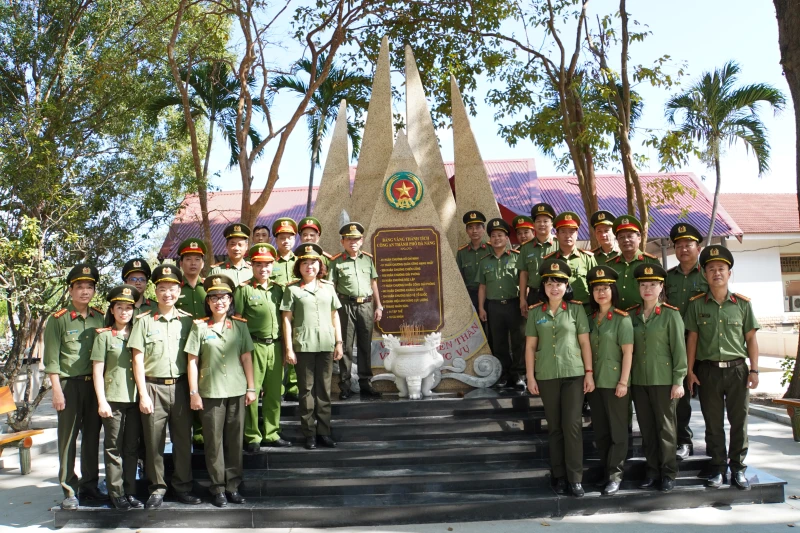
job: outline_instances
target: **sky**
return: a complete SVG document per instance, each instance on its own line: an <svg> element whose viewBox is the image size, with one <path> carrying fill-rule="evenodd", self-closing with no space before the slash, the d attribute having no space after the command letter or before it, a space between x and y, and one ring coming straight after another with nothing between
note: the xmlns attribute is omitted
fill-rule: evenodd
<svg viewBox="0 0 800 533"><path fill-rule="evenodd" d="M680 86L669 90L653 88L646 84L635 87L644 99L644 110L639 129L663 133L668 126L664 114L664 104L671 95L686 88L705 72L720 67L730 59L740 64L739 84L768 83L783 91L787 99L787 109L776 115L768 108L762 108L761 116L768 130L771 149L770 170L759 178L756 159L740 144L728 148L721 161L722 192L794 192L796 188L795 155L795 130L790 93L781 70L776 18L772 0L672 0L666 3L647 0L629 0L628 10L632 18L648 26L652 34L642 43L632 44L631 64L649 64L662 55L669 54L675 62L685 62L688 67ZM521 141L514 147L508 146L497 133L498 127L493 118L494 108L483 101L491 86L486 79L479 79L475 96L478 103L477 116L471 117L471 125L484 160L514 158L534 158L539 176L561 175L554 162L541 153L531 141ZM301 187L308 185L309 165L307 130L303 119L292 134L280 167L278 187ZM239 170L226 168L228 156L224 144L216 143L211 160L212 185L224 190L241 189ZM705 188L714 191L715 173L697 160L679 170L692 172L702 180ZM659 172L658 154L641 143L649 134L642 133L633 140L638 152L650 158L649 167L640 168L640 172ZM254 188L263 188L273 153L269 149L254 168ZM453 161L452 130L443 128L437 132L445 161ZM275 121L294 110L295 96L285 95L275 99ZM597 0L590 3L591 16L614 12L619 6L615 0ZM404 103L394 102L394 112L403 112ZM323 167L329 139L323 145ZM615 171L615 169L596 169L598 173ZM317 169L315 185L323 172Z"/></svg>

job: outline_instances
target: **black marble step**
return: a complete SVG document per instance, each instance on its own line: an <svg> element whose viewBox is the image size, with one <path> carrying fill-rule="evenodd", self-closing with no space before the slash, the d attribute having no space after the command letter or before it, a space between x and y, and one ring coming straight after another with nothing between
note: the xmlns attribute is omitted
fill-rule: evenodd
<svg viewBox="0 0 800 533"><path fill-rule="evenodd" d="M316 496L270 496L262 498L251 498L243 505L230 504L224 510L211 506L207 497L202 505L188 506L167 501L160 509L119 511L105 507L81 507L75 511L53 510L56 527L129 528L205 527L210 528L301 527L370 526L381 525L521 519L620 512L637 512L722 505L784 502L785 482L751 467L747 472L753 490L741 491L729 486L718 489L706 489L700 480L683 480L673 492L666 494L651 490L636 490L633 483L624 483L621 492L613 497L600 497L598 490L591 490L581 499L556 495L544 479L534 486L518 488L484 489L476 487L473 491L451 492L447 491L395 494L330 495L323 498Z"/></svg>

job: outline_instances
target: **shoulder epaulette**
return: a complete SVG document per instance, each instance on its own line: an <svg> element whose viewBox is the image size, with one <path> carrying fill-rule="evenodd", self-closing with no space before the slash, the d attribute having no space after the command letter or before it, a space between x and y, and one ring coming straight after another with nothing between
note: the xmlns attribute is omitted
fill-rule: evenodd
<svg viewBox="0 0 800 533"><path fill-rule="evenodd" d="M97 307L92 307L90 308L102 315L104 312L101 308Z"/></svg>
<svg viewBox="0 0 800 533"><path fill-rule="evenodd" d="M363 254L371 258L373 258L373 255L370 253L363 251L362 250L362 254Z"/></svg>
<svg viewBox="0 0 800 533"><path fill-rule="evenodd" d="M642 256L643 255L652 259L654 259L658 260L658 258L656 256L646 252L642 252Z"/></svg>
<svg viewBox="0 0 800 533"><path fill-rule="evenodd" d="M680 310L676 307L667 303L663 303L659 304L663 307L666 307L676 311L678 311Z"/></svg>
<svg viewBox="0 0 800 533"><path fill-rule="evenodd" d="M459 252L461 250L463 250L470 246L470 244L468 243L458 248Z"/></svg>
<svg viewBox="0 0 800 533"><path fill-rule="evenodd" d="M68 310L67 308L64 308L60 310L52 314L54 315L51 315L55 318L59 318L65 314L66 314Z"/></svg>
<svg viewBox="0 0 800 533"><path fill-rule="evenodd" d="M543 302L538 302L538 303L531 305L527 308L530 310L543 305Z"/></svg>
<svg viewBox="0 0 800 533"><path fill-rule="evenodd" d="M322 283L331 285L335 285L334 284L332 281L325 279L320 279L319 281Z"/></svg>
<svg viewBox="0 0 800 533"><path fill-rule="evenodd" d="M197 319L193 321L196 324L203 324L207 322L208 321L208 317L205 318Z"/></svg>
<svg viewBox="0 0 800 533"><path fill-rule="evenodd" d="M544 256L543 257L542 259L547 259L556 254L558 252L556 251L552 252L551 253Z"/></svg>
<svg viewBox="0 0 800 533"><path fill-rule="evenodd" d="M150 314L152 310L151 309L147 309L149 310L143 312L139 314L134 318L139 319L140 319Z"/></svg>
<svg viewBox="0 0 800 533"><path fill-rule="evenodd" d="M486 254L481 257L480 257L479 261L480 261L485 258L490 257L488 256L492 255L492 252L490 252Z"/></svg>
<svg viewBox="0 0 800 533"><path fill-rule="evenodd" d="M179 309L176 308L177 314L180 316L193 316L192 314L183 310Z"/></svg>
<svg viewBox="0 0 800 533"><path fill-rule="evenodd" d="M340 252L332 257L331 260L335 260L342 256L343 254L343 252Z"/></svg>
<svg viewBox="0 0 800 533"><path fill-rule="evenodd" d="M635 309L641 305L639 304L635 304L625 309L626 313L631 311Z"/></svg>
<svg viewBox="0 0 800 533"><path fill-rule="evenodd" d="M570 303L583 306L584 305L583 302L576 300L570 300L569 303Z"/></svg>
<svg viewBox="0 0 800 533"><path fill-rule="evenodd" d="M247 319L240 317L234 316L230 317L234 320L235 320L246 323L247 321Z"/></svg>
<svg viewBox="0 0 800 533"><path fill-rule="evenodd" d="M329 260L330 260L334 257L332 255L324 251L323 252L323 256L327 258Z"/></svg>
<svg viewBox="0 0 800 533"><path fill-rule="evenodd" d="M594 254L594 252L589 250L581 249L579 249L579 251L585 254L593 256Z"/></svg>
<svg viewBox="0 0 800 533"><path fill-rule="evenodd" d="M251 279L244 281L241 284L240 282L240 286L245 286L250 285L252 277Z"/></svg>
<svg viewBox="0 0 800 533"><path fill-rule="evenodd" d="M300 283L301 280L297 279L295 280L293 280L287 283L285 286L287 286L287 287L295 284Z"/></svg>
<svg viewBox="0 0 800 533"><path fill-rule="evenodd" d="M702 297L706 296L707 293L701 293L692 297L691 297L689 301L693 301Z"/></svg>
<svg viewBox="0 0 800 533"><path fill-rule="evenodd" d="M593 255L594 254L600 253L598 252L602 250L602 247L599 247L593 250L592 251Z"/></svg>
<svg viewBox="0 0 800 533"><path fill-rule="evenodd" d="M519 249L513 249L513 248L508 251L513 252L518 254L520 253Z"/></svg>
<svg viewBox="0 0 800 533"><path fill-rule="evenodd" d="M210 268L215 268L220 266L224 264L224 261L214 264L210 266L212 267Z"/></svg>
<svg viewBox="0 0 800 533"><path fill-rule="evenodd" d="M614 312L622 316L629 316L627 312L616 308L615 307Z"/></svg>
<svg viewBox="0 0 800 533"><path fill-rule="evenodd" d="M113 329L110 327L106 327L102 328L96 328L96 333L101 333L106 331L110 331Z"/></svg>
<svg viewBox="0 0 800 533"><path fill-rule="evenodd" d="M751 301L749 300L751 299L739 293L734 293L735 296L747 302Z"/></svg>

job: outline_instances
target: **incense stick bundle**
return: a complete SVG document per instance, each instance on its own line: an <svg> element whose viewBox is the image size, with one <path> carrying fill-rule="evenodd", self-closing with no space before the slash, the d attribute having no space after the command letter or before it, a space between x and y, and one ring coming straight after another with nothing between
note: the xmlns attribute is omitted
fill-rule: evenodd
<svg viewBox="0 0 800 533"><path fill-rule="evenodd" d="M422 345L424 341L424 337L422 331L422 327L416 324L410 324L402 323L400 327L400 339L401 345Z"/></svg>

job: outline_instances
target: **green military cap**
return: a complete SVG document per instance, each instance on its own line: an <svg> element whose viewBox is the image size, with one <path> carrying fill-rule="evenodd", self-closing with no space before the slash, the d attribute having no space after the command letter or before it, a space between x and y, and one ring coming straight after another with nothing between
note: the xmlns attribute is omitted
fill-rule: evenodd
<svg viewBox="0 0 800 533"><path fill-rule="evenodd" d="M296 222L292 219L288 217L277 218L273 223L272 228L272 233L275 237L280 233L286 233L297 234L297 226Z"/></svg>
<svg viewBox="0 0 800 533"><path fill-rule="evenodd" d="M515 230L522 228L526 228L535 229L534 222L532 218L524 215L520 215L515 217L512 221L512 225Z"/></svg>
<svg viewBox="0 0 800 533"><path fill-rule="evenodd" d="M314 217L309 216L301 219L298 224L298 229L301 233L304 228L310 228L316 230L320 235L322 230L322 224L318 219Z"/></svg>
<svg viewBox="0 0 800 533"><path fill-rule="evenodd" d="M629 215L621 215L614 220L613 227L613 231L615 235L622 231L636 231L640 233L642 232L642 224L636 217Z"/></svg>
<svg viewBox="0 0 800 533"><path fill-rule="evenodd" d="M206 278L203 283L203 286L207 294L214 292L232 293L235 287L233 280L228 276L221 274L214 274Z"/></svg>
<svg viewBox="0 0 800 533"><path fill-rule="evenodd" d="M251 247L249 253L250 262L274 262L278 256L277 250L270 244L266 243L260 243Z"/></svg>
<svg viewBox="0 0 800 533"><path fill-rule="evenodd" d="M658 264L642 263L635 268L633 274L637 281L664 281L667 276L666 270Z"/></svg>
<svg viewBox="0 0 800 533"><path fill-rule="evenodd" d="M150 267L148 263L145 259L141 258L136 258L130 260L125 263L122 269L122 276L123 282L132 272L141 272L145 274L145 277L149 278L152 272Z"/></svg>
<svg viewBox="0 0 800 533"><path fill-rule="evenodd" d="M501 218L494 218L489 221L487 226L489 232L496 230L501 230L508 234L510 233L510 225L506 221Z"/></svg>
<svg viewBox="0 0 800 533"><path fill-rule="evenodd" d="M552 220L556 217L554 208L550 204L542 202L534 205L531 209L531 217L535 220L536 216L543 215L549 216Z"/></svg>
<svg viewBox="0 0 800 533"><path fill-rule="evenodd" d="M108 302L112 303L117 301L133 304L140 299L141 294L133 285L123 284L113 288L107 293L106 298Z"/></svg>
<svg viewBox="0 0 800 533"><path fill-rule="evenodd" d="M487 219L484 214L477 210L473 210L465 213L462 218L462 222L466 225L477 223L485 223Z"/></svg>
<svg viewBox="0 0 800 533"><path fill-rule="evenodd" d="M317 244L313 243L303 243L297 247L294 251L294 253L298 260L322 258L323 256L323 251L321 247Z"/></svg>
<svg viewBox="0 0 800 533"><path fill-rule="evenodd" d="M206 246L202 239L196 238L190 238L185 240L180 243L178 253L181 257L185 255L190 253L199 254L204 256L207 250Z"/></svg>
<svg viewBox="0 0 800 533"><path fill-rule="evenodd" d="M673 243L680 239L688 238L697 241L698 243L702 241L703 237L698 229L689 223L678 223L673 226L670 232L670 238Z"/></svg>
<svg viewBox="0 0 800 533"><path fill-rule="evenodd" d="M99 280L99 271L92 265L82 263L74 266L69 272L67 277L67 281L70 286L74 283L80 281L91 281L97 283Z"/></svg>
<svg viewBox="0 0 800 533"><path fill-rule="evenodd" d="M357 222L350 222L345 224L340 228L339 233L343 238L357 238L362 237L365 230L363 225Z"/></svg>
<svg viewBox="0 0 800 533"><path fill-rule="evenodd" d="M564 261L560 259L552 258L543 262L539 269L539 274L541 278L550 277L560 278L568 280L571 277L572 273L570 266Z"/></svg>
<svg viewBox="0 0 800 533"><path fill-rule="evenodd" d="M581 221L580 217L577 213L569 211L565 211L557 215L554 220L553 224L556 230L563 227L576 229L580 227Z"/></svg>
<svg viewBox="0 0 800 533"><path fill-rule="evenodd" d="M604 265L596 266L588 271L586 278L589 285L602 283L613 284L619 279L619 275L613 268Z"/></svg>
<svg viewBox="0 0 800 533"><path fill-rule="evenodd" d="M732 254L727 247L720 245L711 245L704 248L700 254L699 259L700 265L704 268L709 262L716 261L722 261L728 264L731 269L733 267L734 261Z"/></svg>
<svg viewBox="0 0 800 533"><path fill-rule="evenodd" d="M223 232L225 239L238 238L244 238L249 239L251 234L250 228L246 225L240 222L238 223L230 224L225 228Z"/></svg>
<svg viewBox="0 0 800 533"><path fill-rule="evenodd" d="M176 265L170 264L162 264L155 267L151 276L151 281L155 284L162 282L182 283L183 279L182 273Z"/></svg>
<svg viewBox="0 0 800 533"><path fill-rule="evenodd" d="M594 212L590 219L590 223L592 227L595 227L602 224L613 225L615 217L610 211L604 210L601 210Z"/></svg>

